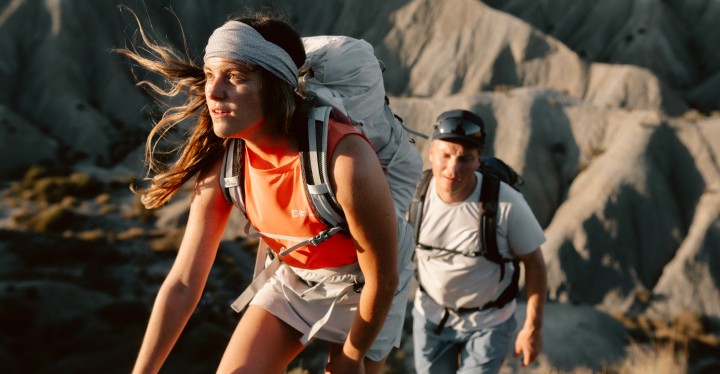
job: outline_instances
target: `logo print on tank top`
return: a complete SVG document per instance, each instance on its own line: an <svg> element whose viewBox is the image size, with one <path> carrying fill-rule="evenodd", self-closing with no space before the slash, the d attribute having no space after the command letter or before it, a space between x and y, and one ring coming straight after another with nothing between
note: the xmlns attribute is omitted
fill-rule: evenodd
<svg viewBox="0 0 720 374"><path fill-rule="evenodd" d="M308 212L304 210L294 209L292 209L291 212L291 216L294 218L299 218L306 217L308 216Z"/></svg>

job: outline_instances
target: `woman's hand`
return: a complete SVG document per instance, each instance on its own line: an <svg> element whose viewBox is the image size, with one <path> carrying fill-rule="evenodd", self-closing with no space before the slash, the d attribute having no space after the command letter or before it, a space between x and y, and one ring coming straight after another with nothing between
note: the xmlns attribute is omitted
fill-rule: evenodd
<svg viewBox="0 0 720 374"><path fill-rule="evenodd" d="M325 373L331 373L335 374L344 373L352 373L363 374L365 373L364 366L364 359L356 360L351 358L346 355L342 352L339 353L331 356L331 359L328 363L325 368Z"/></svg>

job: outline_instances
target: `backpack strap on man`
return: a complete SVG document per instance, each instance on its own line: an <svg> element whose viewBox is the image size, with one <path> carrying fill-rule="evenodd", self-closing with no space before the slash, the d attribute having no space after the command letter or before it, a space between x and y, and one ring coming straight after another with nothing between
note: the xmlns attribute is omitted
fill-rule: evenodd
<svg viewBox="0 0 720 374"><path fill-rule="evenodd" d="M424 203L429 185L432 178L432 171L430 169L423 171L423 172L413 196L408 212L408 221L415 231L415 240L417 244L419 239L420 226L422 222Z"/></svg>
<svg viewBox="0 0 720 374"><path fill-rule="evenodd" d="M501 272L500 281L504 280L504 275L505 269L504 265L505 261L499 253L496 234L497 216L500 182L498 177L489 173L484 173L482 179L482 183L480 195L480 202L483 212L480 221L480 230L481 248L482 254L489 260L501 265Z"/></svg>
<svg viewBox="0 0 720 374"><path fill-rule="evenodd" d="M497 175L490 173L483 173L483 178L480 195L480 201L483 212L480 221L480 233L483 255L489 260L496 263L500 266L500 283L504 279L505 271L505 263L512 262L513 266L513 277L511 282L508 286L498 298L490 303L494 307L502 307L516 297L519 288L518 284L519 278L519 260L515 258L511 260L505 258L500 254L497 242L497 216L499 196L501 180Z"/></svg>
<svg viewBox="0 0 720 374"><path fill-rule="evenodd" d="M328 106L312 108L308 121L308 131L307 144L300 144L300 158L302 175L306 185L306 192L315 215L328 227L340 227L347 231L347 222L333 191L330 182L328 170L328 133L329 119L333 108Z"/></svg>

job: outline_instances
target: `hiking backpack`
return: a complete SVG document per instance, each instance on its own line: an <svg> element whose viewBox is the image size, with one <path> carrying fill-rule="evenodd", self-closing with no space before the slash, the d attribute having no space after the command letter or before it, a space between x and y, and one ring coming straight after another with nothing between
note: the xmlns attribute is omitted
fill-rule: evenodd
<svg viewBox="0 0 720 374"><path fill-rule="evenodd" d="M410 130L403 124L402 119L391 111L384 87L382 62L376 58L372 46L365 41L344 36L317 36L303 38L307 58L299 73L299 83L304 92L314 94L320 105L309 112L307 142L301 140L300 162L307 195L315 215L328 227L313 237L307 238L284 250L266 268L264 264L265 253L258 251L253 282L233 304L233 308L239 313L279 265L277 259L305 245L316 245L340 231L347 230L345 217L332 189L328 173L327 136L329 117L344 119L358 126L361 132L367 137L377 154L388 181L397 216L404 217L412 199L416 184L422 172L422 159L418 151L407 136L408 132L427 138L427 136ZM223 159L221 183L224 196L245 214L244 199L243 161L244 145L242 139L232 139ZM269 233L254 233L253 236L283 237Z"/></svg>
<svg viewBox="0 0 720 374"><path fill-rule="evenodd" d="M498 298L478 308L462 308L458 311L468 312L493 308L501 308L516 297L519 289L518 283L519 279L519 260L515 258L510 259L502 257L498 248L496 235L497 213L499 193L501 181L516 189L524 183L523 179L514 169L498 158L483 155L481 165L478 170L483 174L480 196L480 201L482 212L479 224L480 240L480 247L478 251L472 253L473 256L483 256L488 260L499 265L501 270L499 283L504 279L505 271L505 263L512 262L513 266L513 279ZM409 209L408 220L415 230L417 248L421 250L440 249L422 245L418 240L423 216L424 202L432 176L432 170L425 170L419 182ZM441 329L447 317L447 311L439 327ZM420 289L424 290L420 283Z"/></svg>

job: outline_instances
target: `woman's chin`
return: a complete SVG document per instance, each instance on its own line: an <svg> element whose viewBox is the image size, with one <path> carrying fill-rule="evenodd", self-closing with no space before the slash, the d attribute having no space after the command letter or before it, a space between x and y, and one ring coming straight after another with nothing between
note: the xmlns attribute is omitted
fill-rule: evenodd
<svg viewBox="0 0 720 374"><path fill-rule="evenodd" d="M229 138L234 136L232 135L236 135L236 131L232 131L229 127L224 125L225 124L214 124L213 127L213 131L215 135L221 138Z"/></svg>

